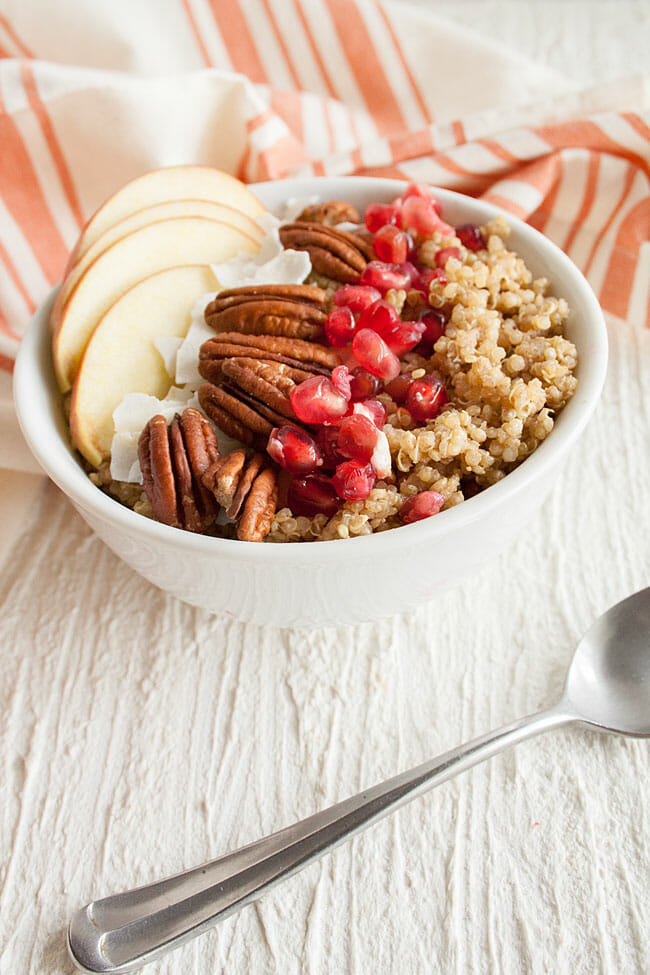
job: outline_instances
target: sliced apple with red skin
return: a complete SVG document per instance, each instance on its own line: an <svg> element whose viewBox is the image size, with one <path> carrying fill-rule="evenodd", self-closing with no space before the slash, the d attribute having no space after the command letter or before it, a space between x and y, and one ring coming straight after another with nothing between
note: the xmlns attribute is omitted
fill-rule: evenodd
<svg viewBox="0 0 650 975"><path fill-rule="evenodd" d="M95 327L114 302L131 287L146 277L166 268L188 264L224 262L239 252L253 253L259 249L258 241L228 224L199 217L188 217L162 221L147 225L118 240L98 257L85 272L71 293L53 339L53 356L56 375L62 392L67 392L71 387L86 345Z"/></svg>
<svg viewBox="0 0 650 975"><path fill-rule="evenodd" d="M253 218L227 205L209 201L188 199L188 200L169 201L139 210L110 227L78 258L66 274L56 299L50 318L50 324L53 330L57 328L67 301L76 284L90 264L116 241L143 226L163 220L184 217L198 216L226 223L244 232L261 243L265 234Z"/></svg>
<svg viewBox="0 0 650 975"><path fill-rule="evenodd" d="M74 445L95 468L109 456L114 430L112 414L127 393L140 392L162 399L173 384L153 340L165 336L184 337L191 323L192 309L199 297L218 288L215 276L208 266L189 265L163 270L142 280L119 298L99 321L85 349L73 387L70 412L70 427Z"/></svg>
<svg viewBox="0 0 650 975"><path fill-rule="evenodd" d="M217 169L198 165L184 165L150 171L124 185L98 209L85 226L69 262L70 268L107 229L137 211L166 201L188 199L199 199L225 204L254 218L264 212L263 206L242 182L229 174Z"/></svg>

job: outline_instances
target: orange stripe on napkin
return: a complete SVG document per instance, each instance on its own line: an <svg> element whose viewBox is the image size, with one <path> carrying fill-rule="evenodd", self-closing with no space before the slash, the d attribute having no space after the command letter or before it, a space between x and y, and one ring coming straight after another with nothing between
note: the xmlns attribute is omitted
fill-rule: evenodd
<svg viewBox="0 0 650 975"><path fill-rule="evenodd" d="M302 142L303 138L303 130L302 101L300 93L292 91L280 90L272 89L271 96L271 107L282 119L290 130L293 135Z"/></svg>
<svg viewBox="0 0 650 975"><path fill-rule="evenodd" d="M406 132L398 136L393 137L388 140L390 150L393 163L415 157L427 155L433 151L433 134L431 128L427 128L412 132Z"/></svg>
<svg viewBox="0 0 650 975"><path fill-rule="evenodd" d="M337 97L335 88L328 70L318 47L303 9L300 0L293 0L295 9L297 16L300 21L313 54L316 63L325 83L327 89L327 93L332 97Z"/></svg>
<svg viewBox="0 0 650 975"><path fill-rule="evenodd" d="M614 206L608 218L599 232L593 245L582 272L587 275L597 252L603 240L625 203L632 189L636 173L636 168L630 163L628 166L620 197Z"/></svg>
<svg viewBox="0 0 650 975"><path fill-rule="evenodd" d="M0 310L0 332L1 332L11 339L15 341L20 341L20 336L16 334L9 324L6 318L1 309Z"/></svg>
<svg viewBox="0 0 650 975"><path fill-rule="evenodd" d="M377 3L376 7L383 21L392 41L417 102L423 117L424 121L429 123L433 121L432 115L429 110L408 59L405 55L397 34L392 24L387 11L382 3Z"/></svg>
<svg viewBox="0 0 650 975"><path fill-rule="evenodd" d="M498 158L507 163L512 164L520 164L522 160L504 147L497 140L485 139L476 139L476 143L482 146Z"/></svg>
<svg viewBox="0 0 650 975"><path fill-rule="evenodd" d="M38 121L51 154L65 194L78 225L81 229L85 222L72 177L66 162L51 120L38 92L32 65L24 61L21 65L21 80L29 103Z"/></svg>
<svg viewBox="0 0 650 975"><path fill-rule="evenodd" d="M637 114L631 113L622 113L622 116L636 132L648 141L650 141L650 128Z"/></svg>
<svg viewBox="0 0 650 975"><path fill-rule="evenodd" d="M68 254L67 248L53 219L39 184L27 150L18 128L6 111L0 94L0 171L0 195L24 234L48 281L53 284L58 280L65 266ZM16 178L17 173L22 175L19 183Z"/></svg>
<svg viewBox="0 0 650 975"><path fill-rule="evenodd" d="M32 58L35 56L32 52L20 39L8 20L0 13L0 24L5 30L7 34L17 46L21 54L28 58Z"/></svg>
<svg viewBox="0 0 650 975"><path fill-rule="evenodd" d="M563 161L560 152L554 152L525 168L533 172L533 178L539 180L538 187L545 197L536 211L528 217L528 222L536 229L542 232L552 217L563 176Z"/></svg>
<svg viewBox="0 0 650 975"><path fill-rule="evenodd" d="M24 300L30 314L33 314L37 306L29 293L17 271L9 254L0 241L0 260L4 264L9 276L23 299Z"/></svg>
<svg viewBox="0 0 650 975"><path fill-rule="evenodd" d="M261 0L266 12L278 44L281 50L296 88L300 88L301 86L294 62L292 58L290 48L288 48L283 35L276 20L273 10L268 0Z"/></svg>
<svg viewBox="0 0 650 975"><path fill-rule="evenodd" d="M0 370L5 371L11 374L14 372L15 361L1 354L0 355Z"/></svg>
<svg viewBox="0 0 650 975"><path fill-rule="evenodd" d="M640 246L647 239L650 226L650 198L646 197L634 206L623 220L619 228L601 290L600 299L605 309L622 318L626 317L637 265Z"/></svg>
<svg viewBox="0 0 650 975"><path fill-rule="evenodd" d="M203 61L206 66L210 67L212 63L193 12L191 6L190 0L181 0L184 9L192 32Z"/></svg>
<svg viewBox="0 0 650 975"><path fill-rule="evenodd" d="M587 176L583 199L581 206L570 228L569 232L563 245L565 252L569 251L582 224L585 222L594 202L600 165L600 154L592 152L589 157Z"/></svg>
<svg viewBox="0 0 650 975"><path fill-rule="evenodd" d="M385 75L379 54L375 48L361 13L356 4L339 0L325 0L342 47L365 103L381 135L386 135L403 127L405 122L398 103Z"/></svg>
<svg viewBox="0 0 650 975"><path fill-rule="evenodd" d="M269 81L266 71L260 58L246 19L237 1L225 5L215 0L209 0L210 8L217 28L221 36L223 43L229 54L234 70L247 75L251 81L267 84Z"/></svg>
<svg viewBox="0 0 650 975"><path fill-rule="evenodd" d="M595 149L615 155L624 157L633 162L640 168L650 175L650 163L639 154L623 143L613 139L600 128L595 120L583 119L547 126L535 127L533 131L542 138L556 148L582 148Z"/></svg>
<svg viewBox="0 0 650 975"><path fill-rule="evenodd" d="M527 209L512 199L497 193L486 192L480 198L521 219L526 219L529 215Z"/></svg>

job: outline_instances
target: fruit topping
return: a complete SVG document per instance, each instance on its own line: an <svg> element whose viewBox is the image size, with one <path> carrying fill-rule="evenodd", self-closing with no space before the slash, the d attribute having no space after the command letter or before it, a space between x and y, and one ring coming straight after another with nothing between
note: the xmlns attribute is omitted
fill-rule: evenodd
<svg viewBox="0 0 650 975"><path fill-rule="evenodd" d="M456 236L460 239L462 244L469 250L476 252L486 247L486 242L480 229L477 225L471 223L467 223L456 228L455 232Z"/></svg>
<svg viewBox="0 0 650 975"><path fill-rule="evenodd" d="M362 464L366 464L370 462L378 440L378 430L373 421L360 413L355 413L344 418L339 425L338 442L339 449L345 456Z"/></svg>
<svg viewBox="0 0 650 975"><path fill-rule="evenodd" d="M374 396L381 391L382 385L381 380L365 369L361 366L357 366L352 371L350 385L351 397L353 401L360 401Z"/></svg>
<svg viewBox="0 0 650 975"><path fill-rule="evenodd" d="M431 490L427 490L419 493L407 499L402 506L400 514L403 523L407 524L427 518L438 513L442 508L445 502L445 497L438 492Z"/></svg>
<svg viewBox="0 0 650 975"><path fill-rule="evenodd" d="M370 464L362 465L350 459L338 465L332 479L332 483L339 497L345 500L361 500L367 498L376 481L376 474Z"/></svg>
<svg viewBox="0 0 650 975"><path fill-rule="evenodd" d="M296 477L292 479L288 487L287 496L287 502L293 513L298 516L312 517L317 514L322 513L330 517L336 513L339 507L340 501L331 479L322 474L311 474L304 477Z"/></svg>
<svg viewBox="0 0 650 975"><path fill-rule="evenodd" d="M342 285L335 293L333 299L334 306L343 306L349 308L354 314L359 313L379 299L381 298L381 293L375 288L365 285Z"/></svg>
<svg viewBox="0 0 650 975"><path fill-rule="evenodd" d="M351 340L357 326L354 316L349 307L335 307L329 313L325 322L325 333L328 340L332 346L338 347L342 347L348 344Z"/></svg>
<svg viewBox="0 0 650 975"><path fill-rule="evenodd" d="M362 328L355 335L352 342L352 351L358 363L374 375L384 380L390 380L396 377L400 371L399 359L390 349L384 340L374 331L368 328Z"/></svg>
<svg viewBox="0 0 650 975"><path fill-rule="evenodd" d="M400 227L401 225L400 205L396 203L390 204L375 203L368 206L365 215L365 224L368 231L374 234L383 227L389 225Z"/></svg>
<svg viewBox="0 0 650 975"><path fill-rule="evenodd" d="M370 261L363 271L360 277L360 284L375 288L384 294L389 290L406 288L410 286L410 275L405 272L401 264L395 264L378 261Z"/></svg>
<svg viewBox="0 0 650 975"><path fill-rule="evenodd" d="M314 376L302 382L291 390L290 397L292 407L297 417L304 422L310 424L315 424L335 421L346 414L348 407L348 400L334 385L328 378L321 376Z"/></svg>
<svg viewBox="0 0 650 975"><path fill-rule="evenodd" d="M426 375L418 379L413 380L408 390L406 400L406 406L415 421L425 421L435 418L447 401L447 395L445 387L442 381L430 375Z"/></svg>
<svg viewBox="0 0 650 975"><path fill-rule="evenodd" d="M390 224L387 224L379 229L375 236L373 246L378 259L385 262L400 264L405 261L412 246L412 239L405 232Z"/></svg>
<svg viewBox="0 0 650 975"><path fill-rule="evenodd" d="M279 465L292 474L305 474L310 473L323 464L323 458L320 450L314 438L306 431L301 428L288 424L273 429L269 437L267 448L267 452Z"/></svg>

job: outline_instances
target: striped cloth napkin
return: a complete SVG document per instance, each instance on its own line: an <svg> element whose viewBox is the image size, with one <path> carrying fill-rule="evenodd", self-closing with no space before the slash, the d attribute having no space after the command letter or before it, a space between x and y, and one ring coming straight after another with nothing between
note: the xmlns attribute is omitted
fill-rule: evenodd
<svg viewBox="0 0 650 975"><path fill-rule="evenodd" d="M650 327L650 75L581 93L548 70L490 45L418 8L369 0L185 0L162 4L135 4L127 0L89 6L85 0L34 0L26 5L0 0L0 468L35 469L17 429L11 403L10 376L20 339L35 308L61 276L69 252L85 220L114 189L145 170L195 161L223 168L248 181L303 175L370 174L426 181L484 198L528 221L560 245L587 275L607 314Z"/></svg>

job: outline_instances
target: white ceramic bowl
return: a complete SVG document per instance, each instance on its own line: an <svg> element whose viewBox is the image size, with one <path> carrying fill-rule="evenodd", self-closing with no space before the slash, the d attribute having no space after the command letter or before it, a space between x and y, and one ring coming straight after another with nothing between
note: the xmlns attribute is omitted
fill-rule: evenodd
<svg viewBox="0 0 650 975"><path fill-rule="evenodd" d="M381 617L406 610L454 584L499 553L513 537L525 531L595 408L605 377L607 357L606 328L598 302L582 274L556 246L521 221L508 217L513 232L508 244L524 257L535 275L549 277L554 293L567 299L572 312L566 333L579 349L578 391L558 418L552 434L521 466L483 493L428 520L382 533L348 540L303 544L254 544L190 534L141 517L97 489L86 477L70 445L50 357L49 316L53 295L38 309L21 347L15 371L15 403L22 430L37 460L93 529L117 555L154 584L193 605L253 623L282 626L341 623ZM347 199L362 209L372 201L393 199L405 185L397 181L367 178L292 180L260 184L252 188L268 209L274 210L290 197L318 196L323 199ZM467 222L483 223L497 215L495 207L452 192L439 190L445 219L456 225Z"/></svg>

